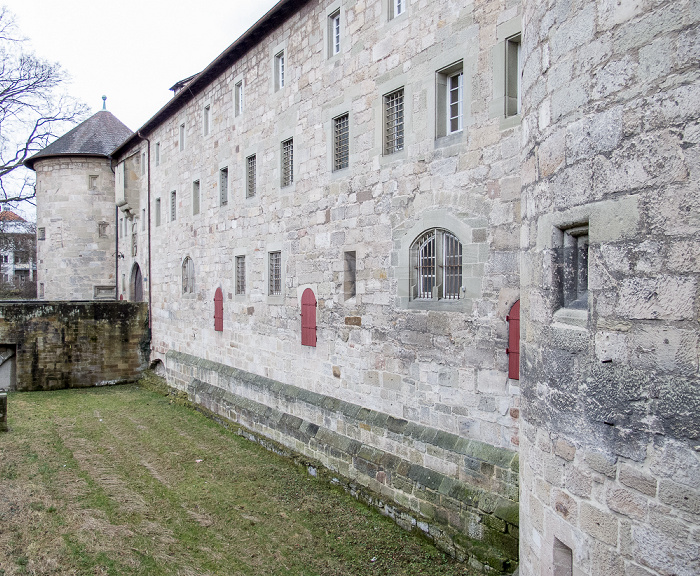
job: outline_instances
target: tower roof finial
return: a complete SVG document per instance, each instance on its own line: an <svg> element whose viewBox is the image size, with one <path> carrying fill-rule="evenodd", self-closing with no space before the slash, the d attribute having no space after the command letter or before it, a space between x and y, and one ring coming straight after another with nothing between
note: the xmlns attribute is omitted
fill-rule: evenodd
<svg viewBox="0 0 700 576"><path fill-rule="evenodd" d="M103 104L103 110L106 110L106 102L107 96L105 95L102 96Z"/></svg>

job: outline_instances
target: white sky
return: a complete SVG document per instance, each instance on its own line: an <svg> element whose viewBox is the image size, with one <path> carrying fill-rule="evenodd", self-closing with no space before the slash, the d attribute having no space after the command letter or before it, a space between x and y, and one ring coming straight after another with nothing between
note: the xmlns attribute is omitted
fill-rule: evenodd
<svg viewBox="0 0 700 576"><path fill-rule="evenodd" d="M17 26L37 55L60 64L72 79L67 91L91 107L93 114L102 108L102 94L107 96L107 109L132 130L138 129L169 100L172 94L168 89L177 81L200 71L271 8L278 0L202 0L193 2L180 0L120 0L113 2L94 0L0 0L15 14Z"/></svg>

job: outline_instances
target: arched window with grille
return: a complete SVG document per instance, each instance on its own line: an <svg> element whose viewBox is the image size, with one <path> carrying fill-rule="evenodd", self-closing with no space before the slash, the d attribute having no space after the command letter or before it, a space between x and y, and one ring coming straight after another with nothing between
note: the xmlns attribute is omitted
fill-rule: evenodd
<svg viewBox="0 0 700 576"><path fill-rule="evenodd" d="M444 229L434 228L424 232L412 243L411 250L410 293L412 300L459 300L463 291L463 250L461 242L454 234Z"/></svg>
<svg viewBox="0 0 700 576"><path fill-rule="evenodd" d="M182 290L183 294L194 293L194 264L191 258L188 255L184 260L182 266Z"/></svg>

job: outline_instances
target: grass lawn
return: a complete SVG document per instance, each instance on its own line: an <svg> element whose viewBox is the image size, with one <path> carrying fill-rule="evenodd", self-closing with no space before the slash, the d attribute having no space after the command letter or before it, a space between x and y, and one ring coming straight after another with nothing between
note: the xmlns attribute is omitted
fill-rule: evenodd
<svg viewBox="0 0 700 576"><path fill-rule="evenodd" d="M405 531L326 482L310 477L305 469L233 433L189 407L170 402L166 396L134 385L95 389L10 394L8 401L9 433L0 433L0 576L21 574L100 575L106 574L181 575L445 575L470 574L466 566L452 561L424 540Z"/></svg>

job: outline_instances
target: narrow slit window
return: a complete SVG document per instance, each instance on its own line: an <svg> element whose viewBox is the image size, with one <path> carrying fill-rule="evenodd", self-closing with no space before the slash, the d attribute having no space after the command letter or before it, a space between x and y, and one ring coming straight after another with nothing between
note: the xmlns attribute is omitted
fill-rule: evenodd
<svg viewBox="0 0 700 576"><path fill-rule="evenodd" d="M356 296L356 251L346 251L344 255L344 291L346 300Z"/></svg>
<svg viewBox="0 0 700 576"><path fill-rule="evenodd" d="M175 222L177 214L176 210L177 206L177 198L176 191L172 191L170 195L170 220Z"/></svg>
<svg viewBox="0 0 700 576"><path fill-rule="evenodd" d="M239 116L243 113L244 105L244 92L243 81L241 80L235 84L234 92L235 94L235 101L234 106L235 112L235 116Z"/></svg>
<svg viewBox="0 0 700 576"><path fill-rule="evenodd" d="M199 214L200 210L200 182L201 181L197 180L193 182L192 189L192 205L193 215Z"/></svg>
<svg viewBox="0 0 700 576"><path fill-rule="evenodd" d="M281 145L281 187L285 187L291 185L293 182L293 139L285 140Z"/></svg>
<svg viewBox="0 0 700 576"><path fill-rule="evenodd" d="M203 135L206 136L210 134L211 116L211 109L210 105L204 106L203 115Z"/></svg>
<svg viewBox="0 0 700 576"><path fill-rule="evenodd" d="M184 152L185 148L185 123L181 123L179 127L179 150Z"/></svg>
<svg viewBox="0 0 700 576"><path fill-rule="evenodd" d="M160 142L155 143L155 165L158 166L160 165Z"/></svg>
<svg viewBox="0 0 700 576"><path fill-rule="evenodd" d="M192 259L188 256L184 260L182 266L182 294L194 293L194 264Z"/></svg>
<svg viewBox="0 0 700 576"><path fill-rule="evenodd" d="M521 110L521 76L520 72L521 68L521 36L519 34L506 40L505 45L506 53L505 72L506 76L505 81L505 116L508 117L520 114Z"/></svg>
<svg viewBox="0 0 700 576"><path fill-rule="evenodd" d="M155 224L156 226L160 226L161 222L161 200L160 198L156 198L155 203Z"/></svg>
<svg viewBox="0 0 700 576"><path fill-rule="evenodd" d="M228 167L221 169L219 174L220 178L220 205L223 206L228 203Z"/></svg>
<svg viewBox="0 0 700 576"><path fill-rule="evenodd" d="M146 154L144 151L141 155L141 174L142 176L146 174Z"/></svg>
<svg viewBox="0 0 700 576"><path fill-rule="evenodd" d="M255 154L248 157L246 164L247 165L246 172L246 197L251 198L255 196L256 192L256 156Z"/></svg>
<svg viewBox="0 0 700 576"><path fill-rule="evenodd" d="M334 119L333 122L334 161L333 168L334 171L343 169L349 167L349 115L346 113Z"/></svg>
<svg viewBox="0 0 700 576"><path fill-rule="evenodd" d="M282 89L285 85L285 55L284 51L280 51L275 57L275 89L278 90Z"/></svg>
<svg viewBox="0 0 700 576"><path fill-rule="evenodd" d="M235 256L236 276L236 283L235 292L237 295L241 295L245 294L246 286L245 261L245 256Z"/></svg>

